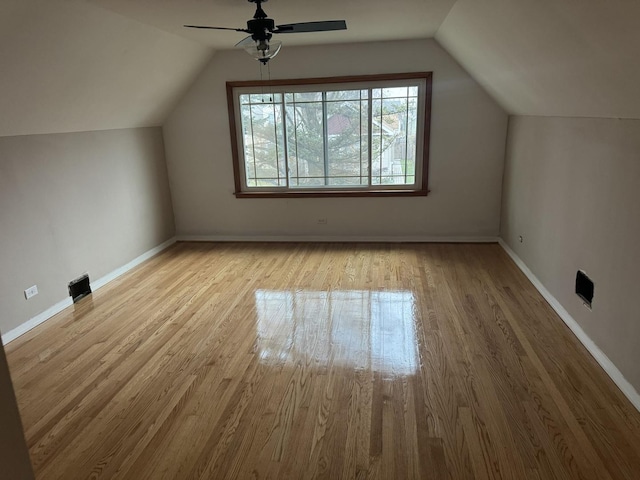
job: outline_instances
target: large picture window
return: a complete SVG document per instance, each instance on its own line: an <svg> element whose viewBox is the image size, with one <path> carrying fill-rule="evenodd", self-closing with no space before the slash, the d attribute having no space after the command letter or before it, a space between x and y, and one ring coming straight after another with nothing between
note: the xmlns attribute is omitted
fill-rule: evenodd
<svg viewBox="0 0 640 480"><path fill-rule="evenodd" d="M227 89L236 191L238 197L316 196L427 195L431 85L431 73L402 74L271 81L265 82L227 82Z"/></svg>

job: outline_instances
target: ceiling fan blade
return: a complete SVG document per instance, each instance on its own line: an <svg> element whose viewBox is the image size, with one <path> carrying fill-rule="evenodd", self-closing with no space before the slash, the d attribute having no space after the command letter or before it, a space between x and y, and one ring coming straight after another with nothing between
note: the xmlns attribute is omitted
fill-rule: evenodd
<svg viewBox="0 0 640 480"><path fill-rule="evenodd" d="M249 35L235 45L234 47L244 47L248 45L254 44L255 42L252 37L253 36Z"/></svg>
<svg viewBox="0 0 640 480"><path fill-rule="evenodd" d="M189 28L202 29L223 30L227 30L243 32L249 32L245 29L234 28L220 27L204 26L192 25L183 25L184 27Z"/></svg>
<svg viewBox="0 0 640 480"><path fill-rule="evenodd" d="M335 20L333 21L326 21L308 22L278 25L272 33L293 33L316 32L326 31L347 30L346 21L342 20Z"/></svg>

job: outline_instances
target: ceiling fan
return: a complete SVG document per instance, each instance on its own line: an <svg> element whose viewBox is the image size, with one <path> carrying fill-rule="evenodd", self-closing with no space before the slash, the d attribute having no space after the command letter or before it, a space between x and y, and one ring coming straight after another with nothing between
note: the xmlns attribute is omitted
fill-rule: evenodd
<svg viewBox="0 0 640 480"><path fill-rule="evenodd" d="M249 36L237 43L235 47L242 47L256 59L265 64L278 53L282 45L279 41L271 41L272 34L293 33L320 32L325 31L346 30L347 26L345 20L319 21L276 25L274 20L269 18L260 5L269 0L248 0L249 2L258 4L253 18L247 21L247 28L235 28L189 25L183 25L188 28L220 30L229 30L248 33Z"/></svg>

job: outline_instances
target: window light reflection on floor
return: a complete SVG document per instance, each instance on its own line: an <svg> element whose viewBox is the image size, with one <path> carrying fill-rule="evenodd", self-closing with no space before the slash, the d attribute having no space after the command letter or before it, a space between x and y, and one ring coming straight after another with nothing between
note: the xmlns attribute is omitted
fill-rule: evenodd
<svg viewBox="0 0 640 480"><path fill-rule="evenodd" d="M301 361L312 367L334 367L357 369L367 369L392 375L412 375L418 368L415 322L415 298L411 291L291 291L257 290L255 294L257 321L258 352L261 362L271 364L295 364Z"/></svg>

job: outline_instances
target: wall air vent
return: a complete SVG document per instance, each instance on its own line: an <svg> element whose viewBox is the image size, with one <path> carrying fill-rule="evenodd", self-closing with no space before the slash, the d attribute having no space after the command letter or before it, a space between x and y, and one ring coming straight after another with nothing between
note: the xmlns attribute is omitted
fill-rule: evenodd
<svg viewBox="0 0 640 480"><path fill-rule="evenodd" d="M80 300L86 296L92 293L88 273L80 277L73 280L68 284L69 293L74 303L78 302Z"/></svg>
<svg viewBox="0 0 640 480"><path fill-rule="evenodd" d="M594 284L592 280L587 276L585 272L578 270L576 277L575 291L578 296L582 299L586 306L590 308L592 307L592 302L594 295Z"/></svg>

